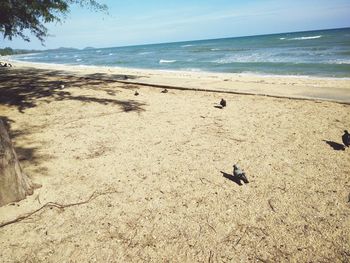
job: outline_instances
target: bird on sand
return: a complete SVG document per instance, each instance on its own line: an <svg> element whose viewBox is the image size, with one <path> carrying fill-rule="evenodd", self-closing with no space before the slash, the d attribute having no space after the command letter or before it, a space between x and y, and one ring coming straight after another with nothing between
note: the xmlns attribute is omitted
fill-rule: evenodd
<svg viewBox="0 0 350 263"><path fill-rule="evenodd" d="M246 173L242 171L236 163L234 166L233 164L233 176L237 177L238 178L244 182L245 183L249 183L249 182L245 174Z"/></svg>
<svg viewBox="0 0 350 263"><path fill-rule="evenodd" d="M342 135L342 140L345 146L348 147L350 146L350 135L347 130L345 130L343 136Z"/></svg>
<svg viewBox="0 0 350 263"><path fill-rule="evenodd" d="M160 92L162 93L167 93L168 91L169 90L165 89Z"/></svg>
<svg viewBox="0 0 350 263"><path fill-rule="evenodd" d="M222 107L226 107L226 100L222 99L221 98L220 104Z"/></svg>
<svg viewBox="0 0 350 263"><path fill-rule="evenodd" d="M134 95L137 96L139 95L138 91L135 91Z"/></svg>

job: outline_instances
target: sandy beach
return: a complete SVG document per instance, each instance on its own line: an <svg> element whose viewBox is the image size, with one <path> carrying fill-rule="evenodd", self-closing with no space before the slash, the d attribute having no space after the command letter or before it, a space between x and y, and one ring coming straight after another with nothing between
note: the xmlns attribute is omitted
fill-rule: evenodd
<svg viewBox="0 0 350 263"><path fill-rule="evenodd" d="M350 262L350 149L341 149L341 137L345 129L350 130L350 79L280 77L189 72L166 72L145 70L49 65L15 62L13 68L0 68L0 116L5 118L10 126L10 133L24 171L34 182L42 185L33 195L17 203L0 207L0 224L37 209L49 202L65 205L74 204L65 208L45 208L23 220L0 228L0 262ZM245 170L249 183L241 184L232 178L232 166L236 162ZM226 98L227 106L222 109L217 106L221 98ZM162 93L163 87L168 87L168 93Z"/></svg>
<svg viewBox="0 0 350 263"><path fill-rule="evenodd" d="M111 67L81 66L62 65L14 61L17 68L29 68L33 67L43 70L55 70L58 75L66 74L67 71L76 75L88 77L94 79L106 79L120 82L121 83L142 84L160 88L164 87L168 88L213 91L217 91L222 93L241 94L260 95L276 97L301 99L334 101L337 102L350 104L350 78L332 78L322 77L263 75L245 74L237 74L202 72L180 71L134 69Z"/></svg>

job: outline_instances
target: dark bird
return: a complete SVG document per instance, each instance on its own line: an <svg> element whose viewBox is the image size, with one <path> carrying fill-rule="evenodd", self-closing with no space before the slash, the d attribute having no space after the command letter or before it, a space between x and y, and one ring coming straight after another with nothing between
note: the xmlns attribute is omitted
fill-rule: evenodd
<svg viewBox="0 0 350 263"><path fill-rule="evenodd" d="M347 147L349 147L350 145L350 135L347 130L345 130L343 135L342 138L343 144Z"/></svg>
<svg viewBox="0 0 350 263"><path fill-rule="evenodd" d="M244 172L240 169L238 165L235 164L233 167L233 176L240 179L241 180L245 183L249 183L249 182L245 174L245 172Z"/></svg>
<svg viewBox="0 0 350 263"><path fill-rule="evenodd" d="M226 107L226 100L222 99L221 98L220 104L222 107Z"/></svg>
<svg viewBox="0 0 350 263"><path fill-rule="evenodd" d="M162 93L167 93L168 91L169 90L165 89L160 92Z"/></svg>
<svg viewBox="0 0 350 263"><path fill-rule="evenodd" d="M134 95L137 96L139 95L138 91L135 91Z"/></svg>

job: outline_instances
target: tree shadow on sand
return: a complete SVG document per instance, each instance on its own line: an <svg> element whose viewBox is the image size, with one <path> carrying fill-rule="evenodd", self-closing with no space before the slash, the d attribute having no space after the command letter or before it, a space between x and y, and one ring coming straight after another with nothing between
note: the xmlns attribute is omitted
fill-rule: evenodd
<svg viewBox="0 0 350 263"><path fill-rule="evenodd" d="M144 106L147 104L137 101L131 100L122 100L107 98L81 95L76 97L65 88L70 87L85 89L96 89L115 95L118 90L113 92L114 88L108 87L108 84L117 82L120 80L136 78L132 76L100 74L95 74L80 76L65 71L38 69L32 69L0 68L0 105L8 106L17 108L19 112L24 113L27 109L36 107L39 101L44 102L62 101L66 100L79 101L86 103L96 103L104 105L115 105L124 112L140 112L145 111ZM53 158L53 156L38 153L39 148L16 145L16 138L22 138L36 132L40 132L41 127L22 127L16 130L11 127L14 121L5 116L0 116L5 123L19 160L22 165L30 164L32 173L42 175L46 173L46 167L42 165L47 161ZM122 88L129 89L125 84L121 83L118 89ZM32 145L29 140L27 145Z"/></svg>
<svg viewBox="0 0 350 263"><path fill-rule="evenodd" d="M343 151L345 150L345 146L343 144L339 144L339 143L332 141L324 140L322 140L335 150L337 151L341 150Z"/></svg>
<svg viewBox="0 0 350 263"><path fill-rule="evenodd" d="M134 100L123 100L99 98L88 96L73 96L70 92L63 90L66 86L79 88L94 87L104 90L99 86L117 82L121 80L137 78L135 76L119 75L110 75L101 73L79 76L64 71L39 69L0 69L0 104L17 107L18 110L23 113L26 109L36 107L38 100L54 101L71 100L95 103L106 105L110 104L118 106L125 112L129 112L133 111L138 112L144 111L145 104ZM107 93L111 91L108 89Z"/></svg>

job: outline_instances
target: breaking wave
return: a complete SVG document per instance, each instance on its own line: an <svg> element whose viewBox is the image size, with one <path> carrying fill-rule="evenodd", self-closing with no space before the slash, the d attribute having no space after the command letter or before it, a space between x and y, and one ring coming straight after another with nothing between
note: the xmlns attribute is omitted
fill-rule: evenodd
<svg viewBox="0 0 350 263"><path fill-rule="evenodd" d="M322 35L317 35L319 36L309 36L299 37L287 39L288 40L307 40L314 39L318 39L322 37Z"/></svg>
<svg viewBox="0 0 350 263"><path fill-rule="evenodd" d="M168 63L173 63L177 61L175 60L170 60L160 59L159 62L159 64Z"/></svg>

